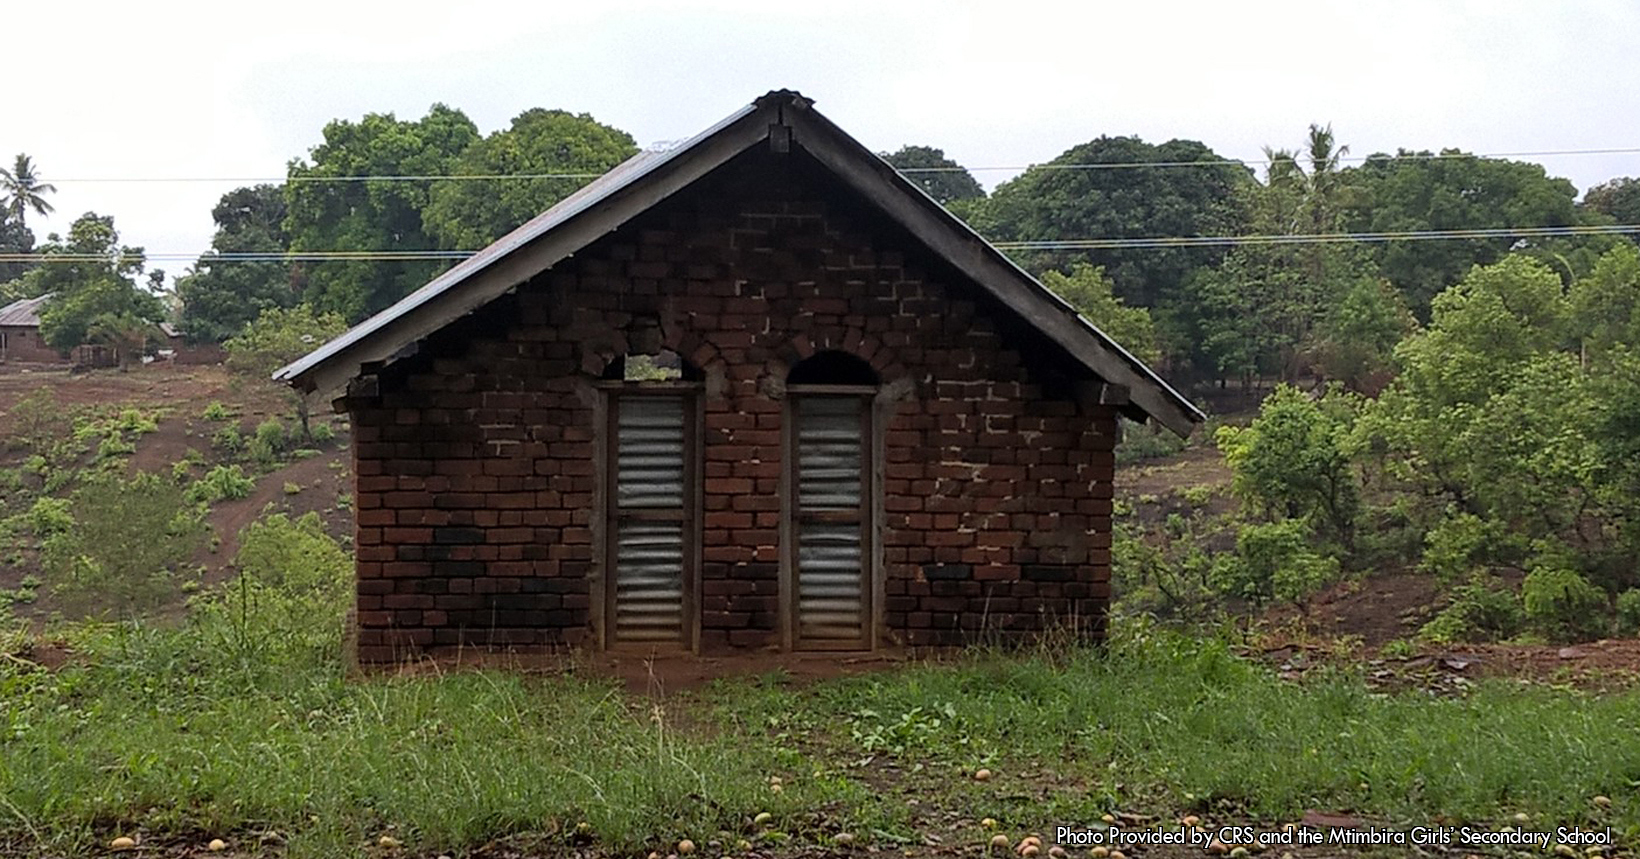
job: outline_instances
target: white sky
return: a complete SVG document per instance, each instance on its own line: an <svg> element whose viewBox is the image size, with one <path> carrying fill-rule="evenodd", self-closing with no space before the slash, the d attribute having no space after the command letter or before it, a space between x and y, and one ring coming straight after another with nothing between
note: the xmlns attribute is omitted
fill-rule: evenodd
<svg viewBox="0 0 1640 859"><path fill-rule="evenodd" d="M1102 134L1198 139L1229 158L1258 159L1261 145L1298 146L1310 122L1329 122L1353 154L1456 146L1478 153L1639 147L1640 64L1634 60L1640 5L1626 0L1545 2L1061 2L966 3L700 0L551 3L405 2L60 2L12 0L3 16L11 84L0 118L0 161L28 152L47 181L59 180L52 219L30 219L39 240L89 210L113 215L125 241L158 252L197 254L209 244L213 202L238 183L69 182L83 178L276 177L315 144L326 121L380 110L416 119L436 100L463 109L486 134L530 106L584 111L633 135L640 145L687 138L771 88L798 88L832 119L874 150L932 144L969 167L1030 164ZM1582 189L1617 175L1640 175L1640 154L1537 158ZM975 172L988 188L1013 173ZM174 276L186 264L163 262Z"/></svg>

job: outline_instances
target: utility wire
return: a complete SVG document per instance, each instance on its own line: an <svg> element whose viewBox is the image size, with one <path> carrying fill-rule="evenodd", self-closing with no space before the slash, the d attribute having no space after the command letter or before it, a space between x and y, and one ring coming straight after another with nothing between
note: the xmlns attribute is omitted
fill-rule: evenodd
<svg viewBox="0 0 1640 859"><path fill-rule="evenodd" d="M53 183L110 184L119 183L146 183L295 184L373 182L488 181L524 181L558 179L589 180L599 178L603 173L566 173L361 175L345 176L217 177L90 177L52 178ZM1030 165L964 167L960 166L900 168L899 172L906 174L1043 170L1121 170L1126 169L1269 165L1273 161L1266 159L1202 159L1185 161L1073 163L1067 164L1046 163ZM1447 160L1640 154L1640 147L1526 151L1482 154L1464 153L1414 153L1342 157L1338 161L1363 163L1370 160Z"/></svg>
<svg viewBox="0 0 1640 859"><path fill-rule="evenodd" d="M1377 232L1350 232L1288 235L1123 237L1001 242L992 243L998 250L1091 250L1252 245L1293 245L1414 241L1545 238L1590 235L1640 235L1640 224L1560 226ZM477 251L431 250L338 250L332 251L254 252L191 254L173 252L144 254L0 253L0 262L27 263L106 263L141 259L150 262L204 262L207 266L220 262L280 262L464 260Z"/></svg>

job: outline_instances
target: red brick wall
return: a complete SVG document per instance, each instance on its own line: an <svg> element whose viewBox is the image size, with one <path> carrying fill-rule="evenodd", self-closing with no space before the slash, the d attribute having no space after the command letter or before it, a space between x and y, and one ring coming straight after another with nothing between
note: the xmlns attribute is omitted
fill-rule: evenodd
<svg viewBox="0 0 1640 859"><path fill-rule="evenodd" d="M0 326L0 330L5 336L5 349L0 354L0 360L23 363L45 363L66 364L70 359L51 348L40 337L38 327L8 326Z"/></svg>
<svg viewBox="0 0 1640 859"><path fill-rule="evenodd" d="M791 365L818 350L841 349L868 361L881 376L891 415L882 425L884 600L880 641L888 645L958 644L989 635L1021 635L1074 621L1086 634L1101 635L1109 587L1111 488L1116 419L1110 408L1080 405L1069 393L1078 377L1071 362L966 283L818 179L800 156L749 155L422 345L421 352L384 370L375 396L352 398L357 488L358 652L362 661L384 661L430 647L591 643L594 619L596 442L594 381L618 355L671 348L705 372L700 649L778 646L782 384Z"/></svg>

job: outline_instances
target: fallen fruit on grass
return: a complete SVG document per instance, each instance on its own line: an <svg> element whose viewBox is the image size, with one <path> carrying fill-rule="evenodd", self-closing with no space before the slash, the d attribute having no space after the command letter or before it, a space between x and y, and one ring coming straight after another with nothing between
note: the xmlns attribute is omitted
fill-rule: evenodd
<svg viewBox="0 0 1640 859"><path fill-rule="evenodd" d="M981 827L988 829L994 829L999 823L993 818L988 817L981 820Z"/></svg>
<svg viewBox="0 0 1640 859"><path fill-rule="evenodd" d="M226 849L226 842L219 838L211 840L206 847L211 852L220 852Z"/></svg>
<svg viewBox="0 0 1640 859"><path fill-rule="evenodd" d="M1022 849L1027 846L1035 846L1040 848L1042 842L1039 836L1034 835L1030 835L1022 839L1017 848Z"/></svg>
<svg viewBox="0 0 1640 859"><path fill-rule="evenodd" d="M1008 836L1001 834L997 834L990 839L990 846L994 848L1007 848L1012 844Z"/></svg>
<svg viewBox="0 0 1640 859"><path fill-rule="evenodd" d="M1056 845L1048 849L1049 856L1053 859L1066 859L1067 854L1063 847Z"/></svg>
<svg viewBox="0 0 1640 859"><path fill-rule="evenodd" d="M991 779L993 773L988 769L982 768L975 771L973 778L977 781L985 782Z"/></svg>
<svg viewBox="0 0 1640 859"><path fill-rule="evenodd" d="M1249 850L1243 846L1237 846L1230 851L1229 856L1233 859L1246 859L1250 854Z"/></svg>
<svg viewBox="0 0 1640 859"><path fill-rule="evenodd" d="M1040 852L1040 848L1035 845L1025 845L1020 851L1020 855L1026 859L1031 859L1031 857L1036 857Z"/></svg>
<svg viewBox="0 0 1640 859"><path fill-rule="evenodd" d="M1516 822L1525 823L1529 821L1529 815L1523 812L1519 812L1514 815L1514 819Z"/></svg>
<svg viewBox="0 0 1640 859"><path fill-rule="evenodd" d="M833 839L835 843L841 846L849 846L854 843L855 837L851 832L839 832Z"/></svg>
<svg viewBox="0 0 1640 859"><path fill-rule="evenodd" d="M752 846L748 840L744 839L741 839L736 842L736 850L744 852L750 850Z"/></svg>
<svg viewBox="0 0 1640 859"><path fill-rule="evenodd" d="M1608 797L1603 795L1596 795L1592 800L1595 805L1603 808L1610 807L1613 801Z"/></svg>
<svg viewBox="0 0 1640 859"><path fill-rule="evenodd" d="M1108 855L1110 859L1126 859L1125 854L1119 850L1112 850Z"/></svg>
<svg viewBox="0 0 1640 859"><path fill-rule="evenodd" d="M1211 839L1207 847L1208 851L1215 854L1224 854L1230 851L1227 844L1215 837Z"/></svg>
<svg viewBox="0 0 1640 859"><path fill-rule="evenodd" d="M690 854L694 852L696 848L695 844L692 840L686 839L678 841L677 852L684 855Z"/></svg>
<svg viewBox="0 0 1640 859"><path fill-rule="evenodd" d="M779 785L783 783L782 777L777 776L770 776L768 780L771 785Z"/></svg>
<svg viewBox="0 0 1640 859"><path fill-rule="evenodd" d="M385 848L395 848L400 846L400 842L391 836L387 835L382 835L378 840L378 845Z"/></svg>
<svg viewBox="0 0 1640 859"><path fill-rule="evenodd" d="M770 784L770 791L774 793L781 793L783 790L783 786L780 782L775 782Z"/></svg>
<svg viewBox="0 0 1640 859"><path fill-rule="evenodd" d="M647 859L662 859L661 855L656 851L651 851L648 855Z"/></svg>
<svg viewBox="0 0 1640 859"><path fill-rule="evenodd" d="M772 813L768 812L760 812L754 817L753 824L756 826L763 826L769 823L772 819Z"/></svg>
<svg viewBox="0 0 1640 859"><path fill-rule="evenodd" d="M1097 846L1089 849L1089 855L1095 859L1103 859L1108 856L1109 852L1108 848L1101 846Z"/></svg>
<svg viewBox="0 0 1640 859"><path fill-rule="evenodd" d="M1187 815L1181 819L1182 825L1193 827L1199 825L1200 821L1199 817L1195 815Z"/></svg>
<svg viewBox="0 0 1640 859"><path fill-rule="evenodd" d="M110 850L121 851L134 849L136 845L132 838L124 836L120 836L113 839L110 843Z"/></svg>
<svg viewBox="0 0 1640 859"><path fill-rule="evenodd" d="M1102 822L1109 824L1113 824L1116 822L1116 818L1112 814L1106 813L1101 816Z"/></svg>

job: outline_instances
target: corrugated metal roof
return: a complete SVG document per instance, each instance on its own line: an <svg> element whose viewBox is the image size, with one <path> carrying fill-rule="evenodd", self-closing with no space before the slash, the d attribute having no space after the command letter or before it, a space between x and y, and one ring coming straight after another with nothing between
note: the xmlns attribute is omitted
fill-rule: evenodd
<svg viewBox="0 0 1640 859"><path fill-rule="evenodd" d="M11 326L38 327L40 323L39 313L51 297L51 293L33 298L23 299L13 302L0 309L0 326Z"/></svg>

